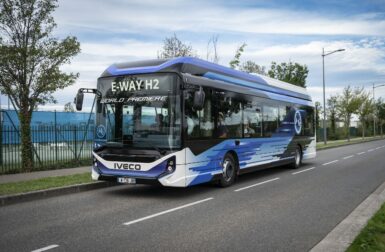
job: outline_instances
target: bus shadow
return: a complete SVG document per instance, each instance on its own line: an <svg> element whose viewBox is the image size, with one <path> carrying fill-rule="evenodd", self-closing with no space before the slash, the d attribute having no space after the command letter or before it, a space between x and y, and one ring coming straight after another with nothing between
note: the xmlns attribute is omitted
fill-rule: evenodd
<svg viewBox="0 0 385 252"><path fill-rule="evenodd" d="M293 169L291 168L287 165L279 166L257 170L249 173L244 174L239 176L237 180L238 183L246 183L252 181L258 181L266 177L270 177L276 175L276 176L284 174L289 173L295 172L304 169L312 167L315 163L314 161L308 161L302 165L299 169Z"/></svg>
<svg viewBox="0 0 385 252"><path fill-rule="evenodd" d="M278 167L267 168L258 170L238 176L236 183L232 186L227 188L221 188L214 182L207 183L184 188L174 187L166 187L159 185L120 185L103 193L109 194L110 196L138 198L155 198L174 199L191 197L203 193L232 191L237 185L250 183L259 181L272 176L277 176L284 173L298 171L285 166L276 166ZM312 166L313 162L308 162L304 164L302 170Z"/></svg>
<svg viewBox="0 0 385 252"><path fill-rule="evenodd" d="M171 199L184 198L191 197L198 194L202 194L202 192L208 192L220 189L215 185L211 183L202 184L190 187L183 188L175 187L166 187L159 185L133 185L135 186L127 185L122 185L114 188L114 190L108 191L104 193L106 193L115 196L122 197L126 197L128 196L134 198L160 198Z"/></svg>

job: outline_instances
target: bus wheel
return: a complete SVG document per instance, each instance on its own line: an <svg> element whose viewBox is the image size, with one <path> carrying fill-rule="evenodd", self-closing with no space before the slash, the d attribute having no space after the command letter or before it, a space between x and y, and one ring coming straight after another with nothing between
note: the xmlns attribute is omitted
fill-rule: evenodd
<svg viewBox="0 0 385 252"><path fill-rule="evenodd" d="M291 166L291 168L296 169L297 169L301 166L302 162L302 152L300 147L298 145L295 152L294 161Z"/></svg>
<svg viewBox="0 0 385 252"><path fill-rule="evenodd" d="M222 175L220 180L219 181L219 185L222 187L227 187L233 184L235 180L237 172L237 165L233 155L229 154L226 154L223 160L222 167Z"/></svg>

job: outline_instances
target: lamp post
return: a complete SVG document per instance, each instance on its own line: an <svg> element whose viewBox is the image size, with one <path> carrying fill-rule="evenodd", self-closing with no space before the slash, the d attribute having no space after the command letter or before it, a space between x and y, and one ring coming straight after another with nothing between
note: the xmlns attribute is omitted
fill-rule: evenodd
<svg viewBox="0 0 385 252"><path fill-rule="evenodd" d="M377 111L376 106L374 109L375 111L373 119L373 137L375 137L376 133L376 122L375 124L376 118L375 119L376 115L376 109ZM380 86L385 86L385 84L382 84L375 86L374 82L373 85L373 101L375 104L375 88L382 87Z"/></svg>
<svg viewBox="0 0 385 252"><path fill-rule="evenodd" d="M326 120L326 109L325 92L325 67L324 60L325 56L338 52L345 51L345 49L340 49L325 53L324 48L322 48L322 60L323 78L323 134L324 142L325 146L327 143L327 139Z"/></svg>

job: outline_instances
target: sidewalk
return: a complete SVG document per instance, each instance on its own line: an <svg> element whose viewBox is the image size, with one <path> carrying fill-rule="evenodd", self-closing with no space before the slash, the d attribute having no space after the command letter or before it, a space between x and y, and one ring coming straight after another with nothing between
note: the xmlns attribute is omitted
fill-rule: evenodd
<svg viewBox="0 0 385 252"><path fill-rule="evenodd" d="M59 169L55 170L39 171L27 173L23 173L4 175L0 175L0 184L6 183L17 182L25 181L43 178L49 177L64 176L68 175L79 174L87 172L91 172L91 166L86 166L84 167L75 168Z"/></svg>
<svg viewBox="0 0 385 252"><path fill-rule="evenodd" d="M375 215L385 201L385 181L370 195L362 202L324 238L309 251L314 252L322 252L326 251L335 252L342 252L346 251L355 239L365 227L370 219Z"/></svg>

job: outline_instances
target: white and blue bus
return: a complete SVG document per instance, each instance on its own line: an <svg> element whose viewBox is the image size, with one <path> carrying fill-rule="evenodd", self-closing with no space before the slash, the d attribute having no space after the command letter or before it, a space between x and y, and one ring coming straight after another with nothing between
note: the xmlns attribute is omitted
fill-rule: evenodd
<svg viewBox="0 0 385 252"><path fill-rule="evenodd" d="M80 89L75 100L77 109L81 110L84 93L95 93L97 101L96 124L93 156L92 179L97 180L111 180L123 183L156 183L164 186L183 187L214 181L224 187L234 183L238 175L259 169L283 165L298 168L304 159L314 158L316 154L314 107L306 89L264 76L245 73L192 57L181 57L172 59L161 59L115 64L106 69L98 80L97 89Z"/></svg>

